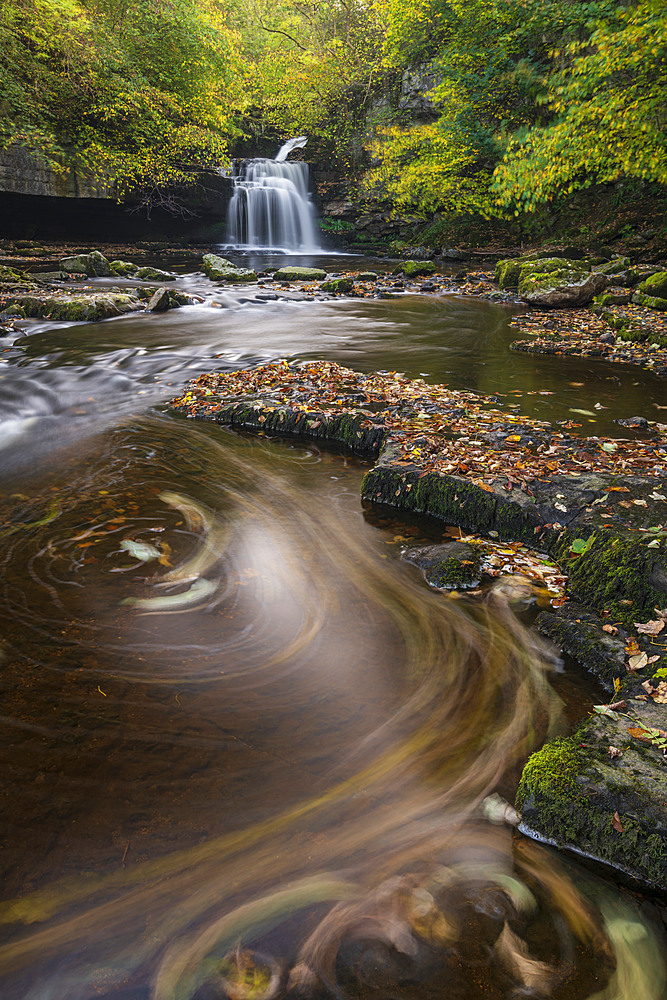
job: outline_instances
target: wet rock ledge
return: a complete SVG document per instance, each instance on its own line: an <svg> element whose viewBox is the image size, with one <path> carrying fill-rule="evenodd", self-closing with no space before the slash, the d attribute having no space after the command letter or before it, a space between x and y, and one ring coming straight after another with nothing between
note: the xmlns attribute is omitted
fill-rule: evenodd
<svg viewBox="0 0 667 1000"><path fill-rule="evenodd" d="M324 361L297 366L282 362L249 370L201 375L170 405L181 414L255 432L308 437L341 445L377 460L362 482L363 499L434 517L492 538L524 543L551 556L568 576L571 601L540 616L540 628L597 675L615 707L604 706L571 737L548 745L528 760L519 792L526 832L599 858L650 885L667 888L667 675L667 441L664 425L653 424L645 441L571 436L563 429L497 408L492 398L409 379L393 373L361 374Z"/></svg>

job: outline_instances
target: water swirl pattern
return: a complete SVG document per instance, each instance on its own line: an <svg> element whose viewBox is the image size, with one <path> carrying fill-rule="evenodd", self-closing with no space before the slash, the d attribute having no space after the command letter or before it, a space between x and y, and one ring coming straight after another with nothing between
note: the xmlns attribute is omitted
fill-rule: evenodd
<svg viewBox="0 0 667 1000"><path fill-rule="evenodd" d="M14 344L0 382L0 415L22 421L0 472L0 679L3 696L0 760L5 785L0 916L0 996L16 1000L367 1000L519 1000L664 1000L664 935L658 908L498 823L496 794L511 799L521 762L534 746L565 726L549 657L501 599L453 601L428 589L416 570L399 559L401 537L420 538L426 527L394 522L360 506L359 485L366 463L300 443L253 439L165 412L161 405L196 367L240 366L300 340L301 357L336 343L334 316L295 303L241 307L236 300L223 309L204 308L67 329L53 326ZM377 303L378 355L411 348L420 367L434 361L402 311ZM357 334L348 348L349 319L338 351L363 350ZM500 321L489 306L489 330Z"/></svg>

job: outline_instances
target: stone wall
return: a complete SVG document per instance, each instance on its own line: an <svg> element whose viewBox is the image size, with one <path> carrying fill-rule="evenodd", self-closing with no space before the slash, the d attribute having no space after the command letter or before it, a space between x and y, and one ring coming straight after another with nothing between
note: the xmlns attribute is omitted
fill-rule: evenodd
<svg viewBox="0 0 667 1000"><path fill-rule="evenodd" d="M67 164L65 157L51 157L51 163L42 155L21 146L14 145L0 150L0 191L16 194L43 197L94 199L114 198L115 194L112 185L99 181Z"/></svg>

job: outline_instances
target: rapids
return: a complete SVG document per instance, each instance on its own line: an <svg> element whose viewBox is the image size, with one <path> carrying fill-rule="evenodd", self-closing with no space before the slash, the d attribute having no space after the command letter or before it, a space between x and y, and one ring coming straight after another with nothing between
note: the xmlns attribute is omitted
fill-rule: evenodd
<svg viewBox="0 0 667 1000"><path fill-rule="evenodd" d="M196 276L184 274L177 284L204 294L202 306L93 324L33 324L0 354L0 656L4 822L0 916L0 995L11 1000L196 1000L323 996L468 1000L550 996L564 1000L664 1000L665 928L658 905L618 888L609 874L588 869L487 819L488 796L496 792L511 800L522 762L530 750L588 710L590 686L571 669L554 674L553 660L500 598L453 600L429 590L416 570L399 559L402 543L441 538L444 526L394 520L392 512L363 509L358 494L365 461L307 444L250 437L176 417L163 406L188 377L206 369L241 367L272 358L331 358L361 369L389 368L498 394L499 401L547 419L567 419L596 400L606 407L581 422L609 433L612 417L653 412L661 387L649 374L595 364L507 354L507 312L500 307L455 297L406 296L392 301L265 301L255 292L221 293Z"/></svg>

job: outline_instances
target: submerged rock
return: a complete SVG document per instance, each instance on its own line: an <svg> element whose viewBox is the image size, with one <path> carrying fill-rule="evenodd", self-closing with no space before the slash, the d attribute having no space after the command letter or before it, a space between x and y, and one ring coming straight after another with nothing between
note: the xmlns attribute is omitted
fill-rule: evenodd
<svg viewBox="0 0 667 1000"><path fill-rule="evenodd" d="M479 550L474 546L468 543L454 541L430 546L409 548L403 554L403 558L423 570L427 581L430 585L439 589L465 589L478 586L480 581L481 556Z"/></svg>

